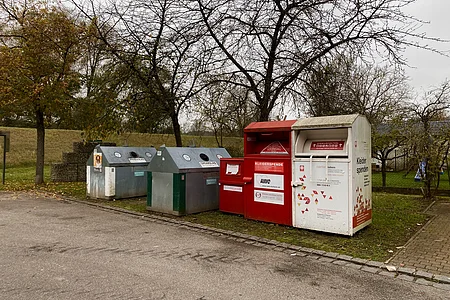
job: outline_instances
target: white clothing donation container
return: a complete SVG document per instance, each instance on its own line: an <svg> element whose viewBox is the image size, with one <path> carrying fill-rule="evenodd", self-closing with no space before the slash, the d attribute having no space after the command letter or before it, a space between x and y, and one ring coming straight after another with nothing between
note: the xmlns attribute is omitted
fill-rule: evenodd
<svg viewBox="0 0 450 300"><path fill-rule="evenodd" d="M371 151L371 126L364 116L354 114L300 119L292 126L293 156L292 176L293 196L293 226L300 228L352 236L356 232L371 223L372 217Z"/></svg>

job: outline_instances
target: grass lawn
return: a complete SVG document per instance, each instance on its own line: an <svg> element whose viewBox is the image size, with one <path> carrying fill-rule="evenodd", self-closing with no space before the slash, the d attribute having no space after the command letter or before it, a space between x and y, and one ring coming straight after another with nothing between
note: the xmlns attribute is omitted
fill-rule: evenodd
<svg viewBox="0 0 450 300"><path fill-rule="evenodd" d="M36 158L36 129L28 128L0 127L0 131L10 131L10 152L7 153L7 166L30 166L35 164ZM73 130L46 129L45 152L45 163L50 164L56 162L61 162L63 152L72 152L73 142L79 142L83 141L82 132ZM113 142L120 146L153 146L158 147L164 144L167 146L175 146L175 141L173 135L167 134L155 134L129 133L120 135L115 134L104 138L102 141ZM214 136L196 136L182 135L183 146L191 146L216 147L218 146ZM236 137L224 137L223 141L223 145L229 152L232 157L243 156L243 139ZM3 139L0 139L0 154L3 155Z"/></svg>
<svg viewBox="0 0 450 300"><path fill-rule="evenodd" d="M423 183L415 181L414 178L416 172L414 171L409 172L405 177L406 171L402 171L400 172L387 172L386 179L386 183L387 187L413 188L419 189L423 187ZM446 172L440 176L440 180L439 189L442 190L450 190L450 183L448 177L448 173ZM382 176L381 172L372 172L372 183L374 187L382 187Z"/></svg>
<svg viewBox="0 0 450 300"><path fill-rule="evenodd" d="M396 247L403 246L406 242L427 220L429 216L422 213L430 203L417 196L380 193L374 193L373 204L373 223L352 237L348 237L299 229L285 226L244 219L243 217L214 211L181 217L173 217L213 227L254 235L292 244L364 258L380 261L384 261L397 251ZM19 166L7 169L6 183L4 186L0 185L0 190L26 190L35 189L61 195L82 199L86 199L84 182L70 183L47 183L36 188L33 183L34 173L34 166ZM112 201L96 200L88 200L98 203L124 208L129 210L147 213L146 208L146 202L145 198ZM45 180L49 182L49 168L48 165L45 169Z"/></svg>

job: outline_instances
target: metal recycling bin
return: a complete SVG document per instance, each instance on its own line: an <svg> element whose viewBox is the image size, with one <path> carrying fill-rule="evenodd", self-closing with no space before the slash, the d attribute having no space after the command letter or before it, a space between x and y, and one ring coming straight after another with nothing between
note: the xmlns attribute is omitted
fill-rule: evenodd
<svg viewBox="0 0 450 300"><path fill-rule="evenodd" d="M292 175L291 168L292 164L291 153L292 148L291 137L291 127L295 122L295 120L285 121L257 122L252 123L244 129L244 173L243 180L246 184L244 187L244 194L245 200L244 215L246 218L286 225L292 225L292 194L291 179Z"/></svg>
<svg viewBox="0 0 450 300"><path fill-rule="evenodd" d="M243 191L245 183L243 180L244 168L244 158L224 158L220 160L220 176L219 209L220 211L230 213L244 215L244 193Z"/></svg>
<svg viewBox="0 0 450 300"><path fill-rule="evenodd" d="M149 166L148 179L147 210L161 212L174 215L182 215L218 209L219 205L219 170L221 158L229 158L230 156L224 148L201 148L179 147L161 147Z"/></svg>
<svg viewBox="0 0 450 300"><path fill-rule="evenodd" d="M319 117L300 119L292 127L294 144L293 155L293 223L295 227L352 236L356 232L371 223L372 217L371 149L371 127L365 116L356 115L348 115Z"/></svg>
<svg viewBox="0 0 450 300"><path fill-rule="evenodd" d="M156 153L156 149L152 147L118 147L102 146L100 145L95 147L87 162L86 172L87 192L87 196L92 198L109 199L117 199L146 196L147 192L147 174L148 166Z"/></svg>

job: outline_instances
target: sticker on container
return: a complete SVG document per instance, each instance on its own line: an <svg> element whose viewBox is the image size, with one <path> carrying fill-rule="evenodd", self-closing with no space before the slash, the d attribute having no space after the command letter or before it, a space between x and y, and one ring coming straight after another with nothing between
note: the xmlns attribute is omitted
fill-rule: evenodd
<svg viewBox="0 0 450 300"><path fill-rule="evenodd" d="M136 157L138 158L128 158L129 162L132 163L145 163L146 161L145 159L141 157Z"/></svg>
<svg viewBox="0 0 450 300"><path fill-rule="evenodd" d="M207 178L206 181L206 185L216 185L217 183L217 178Z"/></svg>
<svg viewBox="0 0 450 300"><path fill-rule="evenodd" d="M145 174L145 172L143 171L135 171L134 174L135 177L143 177Z"/></svg>
<svg viewBox="0 0 450 300"><path fill-rule="evenodd" d="M206 161L204 162L199 162L199 164L200 164L202 168L211 168L218 167L220 166L216 163L218 162L212 161Z"/></svg>
<svg viewBox="0 0 450 300"><path fill-rule="evenodd" d="M284 175L268 174L263 174L255 173L254 176L254 187L257 188L262 188L280 190L284 190Z"/></svg>
<svg viewBox="0 0 450 300"><path fill-rule="evenodd" d="M274 141L276 142L273 142L264 148L260 153L261 154L277 154L286 155L290 154L288 152L279 141Z"/></svg>
<svg viewBox="0 0 450 300"><path fill-rule="evenodd" d="M282 162L271 162L255 161L255 172L274 172L283 173L284 171L284 163Z"/></svg>
<svg viewBox="0 0 450 300"><path fill-rule="evenodd" d="M314 141L312 142L311 143L310 150L343 150L344 148L345 142L343 141Z"/></svg>
<svg viewBox="0 0 450 300"><path fill-rule="evenodd" d="M235 175L239 174L239 165L237 164L227 164L226 169L226 175Z"/></svg>
<svg viewBox="0 0 450 300"><path fill-rule="evenodd" d="M234 186L228 185L224 185L223 188L224 191L241 192L243 192L243 188L240 186Z"/></svg>
<svg viewBox="0 0 450 300"><path fill-rule="evenodd" d="M102 167L102 153L94 153L93 162L94 171L100 171L101 173Z"/></svg>
<svg viewBox="0 0 450 300"><path fill-rule="evenodd" d="M254 193L254 201L256 202L260 202L273 204L280 205L284 205L284 193L276 192L271 192L260 190L255 190Z"/></svg>

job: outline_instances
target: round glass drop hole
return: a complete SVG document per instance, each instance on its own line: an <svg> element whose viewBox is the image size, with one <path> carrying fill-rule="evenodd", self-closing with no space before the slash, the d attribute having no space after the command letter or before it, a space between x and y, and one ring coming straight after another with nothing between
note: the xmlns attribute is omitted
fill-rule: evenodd
<svg viewBox="0 0 450 300"><path fill-rule="evenodd" d="M205 161L209 161L209 158L206 154L202 153L199 155L202 160Z"/></svg>

